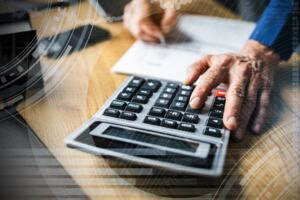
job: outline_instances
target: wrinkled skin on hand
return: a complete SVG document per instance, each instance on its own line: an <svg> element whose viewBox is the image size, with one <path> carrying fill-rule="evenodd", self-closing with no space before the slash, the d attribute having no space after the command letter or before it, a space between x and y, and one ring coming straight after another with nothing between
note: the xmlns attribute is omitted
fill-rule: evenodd
<svg viewBox="0 0 300 200"><path fill-rule="evenodd" d="M126 29L130 31L133 36L138 39L148 42L159 42L161 38L171 32L174 27L176 23L176 13L175 9L171 8L163 9L160 7L159 3L150 3L150 0L133 0L125 7L124 16L124 22L123 24ZM155 19L155 17L159 16L159 20Z"/></svg>
<svg viewBox="0 0 300 200"><path fill-rule="evenodd" d="M185 84L192 84L196 82L198 83L190 99L190 104L192 108L200 108L204 103L211 90L221 83L226 83L228 87L226 95L226 101L223 120L225 127L232 131L236 139L241 140L248 126L253 133L259 133L263 130L263 126L267 116L270 99L273 83L273 73L280 60L278 55L263 45L255 41L249 40L241 51L242 52L217 55L206 55L188 69Z"/></svg>

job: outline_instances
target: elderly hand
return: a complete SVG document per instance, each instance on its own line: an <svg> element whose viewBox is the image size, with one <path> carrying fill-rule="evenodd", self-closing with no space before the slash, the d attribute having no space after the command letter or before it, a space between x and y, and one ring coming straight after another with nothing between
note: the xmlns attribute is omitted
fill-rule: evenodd
<svg viewBox="0 0 300 200"><path fill-rule="evenodd" d="M136 38L149 42L159 42L163 36L169 33L176 24L176 11L172 8L168 8L164 10L160 7L159 2L155 2L151 3L150 0L133 0L125 7L124 20L124 27L128 29ZM155 21L154 16L159 16L157 15L161 15L159 21Z"/></svg>
<svg viewBox="0 0 300 200"><path fill-rule="evenodd" d="M248 125L254 133L260 133L262 129L267 116L267 113L273 81L273 70L278 64L280 60L279 56L263 45L255 41L249 40L240 53L236 53L216 55L206 55L196 63L188 69L185 84L192 84L197 81L197 85L190 99L190 104L192 108L200 108L204 103L211 90L222 82L228 84L228 88L226 96L226 102L223 120L225 127L234 132L236 139L242 139L244 133Z"/></svg>

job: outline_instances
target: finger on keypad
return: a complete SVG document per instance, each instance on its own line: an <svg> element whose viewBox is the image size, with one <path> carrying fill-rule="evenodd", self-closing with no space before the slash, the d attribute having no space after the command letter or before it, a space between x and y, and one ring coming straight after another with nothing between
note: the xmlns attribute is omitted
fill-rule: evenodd
<svg viewBox="0 0 300 200"><path fill-rule="evenodd" d="M269 105L271 93L271 88L265 88L260 94L258 98L258 104L257 113L255 113L253 117L254 117L253 122L251 126L252 131L255 133L261 133L267 117Z"/></svg>
<svg viewBox="0 0 300 200"><path fill-rule="evenodd" d="M246 96L244 100L243 106L241 112L239 123L239 126L236 132L235 133L235 138L239 140L241 140L245 132L250 121L250 119L255 109L257 101L257 96L258 90L260 86L260 79L259 74L254 74L251 78L250 82L249 82Z"/></svg>
<svg viewBox="0 0 300 200"><path fill-rule="evenodd" d="M212 56L210 55L206 55L198 61L192 65L187 69L186 76L184 83L187 85L191 85L192 84L197 80L199 76L205 72L209 67L210 60Z"/></svg>
<svg viewBox="0 0 300 200"><path fill-rule="evenodd" d="M225 55L217 55L219 56L214 56L210 58L210 68L201 76L200 77L197 82L197 85L191 96L190 102L190 106L195 109L200 108L206 100L207 96L211 93L211 90L221 83L226 75L227 75L228 66L230 59L231 58Z"/></svg>
<svg viewBox="0 0 300 200"><path fill-rule="evenodd" d="M248 65L248 63L243 63L237 62L230 73L230 82L227 93L226 97L226 101L224 115L224 124L229 130L234 131L238 128L238 122L240 118L241 110L242 105L247 91L246 91L249 80L250 79L249 74L251 73L251 69Z"/></svg>

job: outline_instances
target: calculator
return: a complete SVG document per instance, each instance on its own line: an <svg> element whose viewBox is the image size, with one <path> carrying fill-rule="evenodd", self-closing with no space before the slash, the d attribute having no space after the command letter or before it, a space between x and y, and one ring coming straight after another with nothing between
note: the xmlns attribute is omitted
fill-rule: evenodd
<svg viewBox="0 0 300 200"><path fill-rule="evenodd" d="M230 132L223 125L223 114L226 98L226 92L225 87L219 86L211 92L202 108L198 109L192 109L189 105L189 100L195 86L190 86L184 85L178 82L173 82L144 77L140 77L132 76L127 79L116 91L95 115L67 138L65 142L68 146L77 148L100 155L110 156L120 158L129 161L162 168L184 173L208 176L220 176L222 173ZM76 140L82 133L88 134L93 142L88 144L85 144Z"/></svg>

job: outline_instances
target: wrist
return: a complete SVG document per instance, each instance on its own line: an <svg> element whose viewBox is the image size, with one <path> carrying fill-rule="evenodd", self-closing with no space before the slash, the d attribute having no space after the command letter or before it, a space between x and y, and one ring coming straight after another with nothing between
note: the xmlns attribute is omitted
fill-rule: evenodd
<svg viewBox="0 0 300 200"><path fill-rule="evenodd" d="M278 54L268 47L262 44L257 41L253 40L248 40L242 49L242 54L255 58L262 59L265 63L273 66L277 66L278 65L280 61L280 57Z"/></svg>

